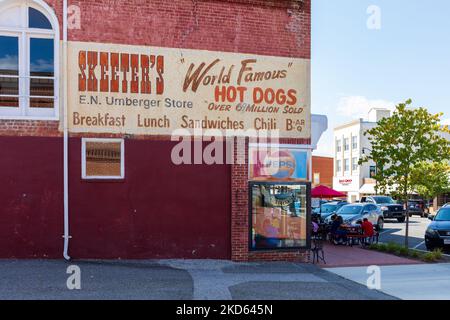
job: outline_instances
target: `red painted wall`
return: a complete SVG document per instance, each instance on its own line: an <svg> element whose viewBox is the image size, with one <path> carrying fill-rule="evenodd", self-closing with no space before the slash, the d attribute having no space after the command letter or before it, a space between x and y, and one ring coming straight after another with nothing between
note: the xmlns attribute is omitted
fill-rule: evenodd
<svg viewBox="0 0 450 320"><path fill-rule="evenodd" d="M63 187L62 172L63 168L62 147L62 140L57 138L33 137L0 137L0 182L1 186L0 193L0 258L28 258L61 257L63 248L62 236L63 232Z"/></svg>
<svg viewBox="0 0 450 320"><path fill-rule="evenodd" d="M72 237L70 244L70 255L74 258L207 258L231 259L230 222L230 167L226 165L173 165L170 158L171 149L174 143L169 141L125 140L125 180L115 182L86 182L81 179L81 139L73 137L70 141L70 233ZM61 138L17 137L1 137L0 142L0 166L8 169L0 171L1 190L0 198L0 258L61 258L63 226L62 143Z"/></svg>
<svg viewBox="0 0 450 320"><path fill-rule="evenodd" d="M230 259L230 167L226 165L174 165L170 158L173 141L125 140L125 180L116 182L85 182L81 178L81 139L73 138L70 142L71 157L70 168L70 185L71 239L71 255L80 258L207 258Z"/></svg>

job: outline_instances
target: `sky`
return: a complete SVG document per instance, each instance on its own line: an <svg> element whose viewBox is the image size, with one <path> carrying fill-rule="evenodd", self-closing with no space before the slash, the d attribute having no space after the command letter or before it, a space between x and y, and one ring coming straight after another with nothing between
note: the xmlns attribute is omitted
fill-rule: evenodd
<svg viewBox="0 0 450 320"><path fill-rule="evenodd" d="M436 0L430 1L414 0L312 0L312 113L328 115L328 129L319 142L315 155L332 156L333 127L354 120L367 117L368 110L372 107L384 107L392 109L399 103L411 98L413 102L413 107L425 107L432 113L444 112L443 123L450 124L450 0Z"/></svg>

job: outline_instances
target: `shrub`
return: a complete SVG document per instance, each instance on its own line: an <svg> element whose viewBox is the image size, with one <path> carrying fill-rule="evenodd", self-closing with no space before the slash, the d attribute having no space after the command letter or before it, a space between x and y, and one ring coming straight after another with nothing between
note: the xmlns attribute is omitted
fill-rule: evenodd
<svg viewBox="0 0 450 320"><path fill-rule="evenodd" d="M393 253L397 253L402 247L399 245L395 243L389 242L391 243L388 243L386 247L387 251L388 252Z"/></svg>
<svg viewBox="0 0 450 320"><path fill-rule="evenodd" d="M433 252L429 252L425 254L422 257L423 261L428 262L435 262L436 260L436 258Z"/></svg>
<svg viewBox="0 0 450 320"><path fill-rule="evenodd" d="M386 244L381 243L377 244L371 244L369 247L370 250L375 250L381 252L387 252L395 255L400 256L408 257L416 259L420 259L426 262L436 262L442 259L443 254L441 249L437 249L432 252L422 253L417 251L413 249L408 249L403 246L399 244L394 243L390 243Z"/></svg>
<svg viewBox="0 0 450 320"><path fill-rule="evenodd" d="M410 252L410 250L408 248L402 247L397 250L398 255L404 256L408 256Z"/></svg>

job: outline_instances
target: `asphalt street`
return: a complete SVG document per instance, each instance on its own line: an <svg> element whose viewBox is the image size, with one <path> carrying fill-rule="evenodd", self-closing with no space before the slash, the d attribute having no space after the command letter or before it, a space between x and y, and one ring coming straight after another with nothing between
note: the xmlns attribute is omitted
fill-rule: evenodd
<svg viewBox="0 0 450 320"><path fill-rule="evenodd" d="M425 246L424 241L425 232L428 226L432 222L426 218L422 218L418 216L414 216L410 218L409 237L409 247L421 250L426 250ZM400 244L404 244L405 236L406 223L400 223L395 220L385 220L384 228L380 235L380 241L385 243L392 242Z"/></svg>
<svg viewBox="0 0 450 320"><path fill-rule="evenodd" d="M207 260L116 261L73 261L69 263L61 260L0 260L0 299L12 300L35 299L62 299L66 300L89 299L103 299L174 300L207 299L222 300L233 299L242 300L339 299L352 300L395 299L390 296L324 270L314 265L293 263L234 263L229 261ZM67 273L68 267L77 266L81 272L79 278L80 289L69 290L66 282L73 274Z"/></svg>

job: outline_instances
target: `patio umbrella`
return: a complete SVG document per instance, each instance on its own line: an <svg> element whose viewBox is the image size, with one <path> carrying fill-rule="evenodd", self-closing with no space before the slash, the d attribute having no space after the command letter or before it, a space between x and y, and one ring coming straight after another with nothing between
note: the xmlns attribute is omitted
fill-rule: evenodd
<svg viewBox="0 0 450 320"><path fill-rule="evenodd" d="M328 187L322 185L316 186L318 187L313 188L311 192L311 196L315 198L320 198L320 201L324 198L331 199L331 198L340 197L346 197L346 194L337 191ZM321 208L321 201L319 203L320 213L322 213Z"/></svg>

